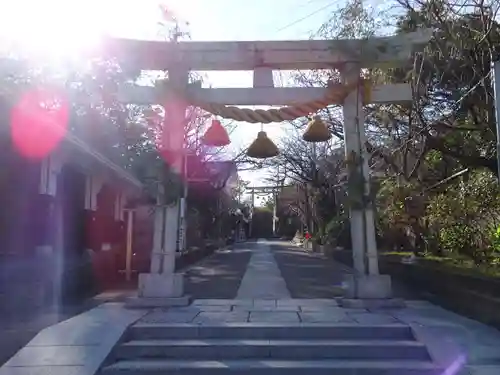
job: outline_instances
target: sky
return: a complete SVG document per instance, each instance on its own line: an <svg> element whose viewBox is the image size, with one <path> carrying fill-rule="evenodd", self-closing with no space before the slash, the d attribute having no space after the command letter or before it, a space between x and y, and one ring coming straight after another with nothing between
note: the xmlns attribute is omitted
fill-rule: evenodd
<svg viewBox="0 0 500 375"><path fill-rule="evenodd" d="M5 41L15 37L26 42L33 48L49 52L55 56L73 53L95 42L101 33L110 33L117 36L141 39L156 39L158 31L157 23L160 19L159 4L166 5L179 19L189 22L187 29L190 33L191 39L196 41L281 40L307 39L328 17L335 10L342 6L345 0L168 0L161 1L148 0L17 0L0 6L0 50L8 46ZM252 72L212 72L207 75L206 83L214 87L252 87ZM260 124L239 123L231 136L233 150L249 144L255 137L260 129ZM263 128L272 139L278 141L286 130L283 124L268 124ZM262 185L262 178L266 175L265 171L253 172L243 172L239 172L243 179L251 181L251 185ZM370 5L375 6L384 2L381 0L371 0ZM279 79L275 79L275 85L279 86Z"/></svg>

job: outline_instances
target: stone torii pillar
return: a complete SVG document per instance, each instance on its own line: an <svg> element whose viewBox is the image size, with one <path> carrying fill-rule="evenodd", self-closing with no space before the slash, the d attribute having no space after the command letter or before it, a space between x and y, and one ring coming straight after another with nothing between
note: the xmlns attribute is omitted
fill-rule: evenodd
<svg viewBox="0 0 500 375"><path fill-rule="evenodd" d="M366 149L365 116L363 105L364 99L364 94L361 88L361 65L353 63L345 65L341 70L342 82L347 85L357 85L358 89L352 90L345 99L343 105L345 154L349 176L349 199L358 201L351 203L350 211L351 235L354 268L355 273L346 277L344 286L346 292L341 304L351 307L363 307L367 305L401 305L402 301L393 299L392 294L391 277L387 275L380 275L379 270L376 237L374 208L371 199L370 171L368 162L369 154Z"/></svg>
<svg viewBox="0 0 500 375"><path fill-rule="evenodd" d="M179 221L178 217L180 200L176 199L173 204L163 204L160 192L155 209L155 237L151 261L150 273L139 275L139 288L138 299L132 301L133 305L144 307L180 306L189 304L189 297L184 294L184 274L175 272L175 264ZM164 103L165 115L161 138L160 151L165 151L168 155L167 161L174 172L181 174L183 170L184 140L184 128L186 112L186 103L175 96L176 88L182 88L187 85L189 71L177 66L169 69L169 83L175 90L168 90Z"/></svg>

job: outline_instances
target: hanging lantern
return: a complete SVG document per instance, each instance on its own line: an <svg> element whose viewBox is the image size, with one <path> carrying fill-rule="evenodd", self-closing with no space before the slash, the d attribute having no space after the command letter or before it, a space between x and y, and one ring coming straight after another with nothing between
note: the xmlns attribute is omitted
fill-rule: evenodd
<svg viewBox="0 0 500 375"><path fill-rule="evenodd" d="M204 145L215 147L220 147L228 145L231 143L228 134L226 130L222 125L220 121L216 119L213 119L211 125L202 137L202 141Z"/></svg>
<svg viewBox="0 0 500 375"><path fill-rule="evenodd" d="M303 140L307 142L323 142L327 141L331 138L331 134L326 124L321 119L319 116L315 116L308 124L306 129L303 135Z"/></svg>
<svg viewBox="0 0 500 375"><path fill-rule="evenodd" d="M248 156L254 158L263 159L277 156L280 153L277 147L264 131L260 131L257 136L257 137L248 148L247 153Z"/></svg>

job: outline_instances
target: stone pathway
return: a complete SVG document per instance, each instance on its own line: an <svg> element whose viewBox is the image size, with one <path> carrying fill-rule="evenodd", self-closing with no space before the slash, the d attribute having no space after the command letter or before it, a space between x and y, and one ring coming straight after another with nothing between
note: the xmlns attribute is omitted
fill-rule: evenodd
<svg viewBox="0 0 500 375"><path fill-rule="evenodd" d="M418 340L425 343L432 357L448 370L443 375L500 375L500 332L492 328L444 309L425 301L408 299L406 308L389 310L345 309L339 306L336 298L325 298L293 299L295 293L286 288L297 288L298 282L291 282L294 273L287 270L286 283L281 274L287 266L280 263L279 254L276 260L269 246L281 245L262 241L255 244L240 244L237 248L250 260L244 277L241 266L245 258L240 256L240 269L224 282L225 288L218 289L225 292L230 289L237 298L228 300L224 294L221 298L195 299L191 306L147 311L127 310L119 304L106 304L44 330L0 369L0 375L63 375L77 374L92 375L97 367L130 324L137 326L151 325L157 329L162 325L198 326L281 325L288 327L311 325L324 327L339 326L370 326L385 327L404 324L410 326ZM306 273L297 273L296 278L307 280L321 274L310 270ZM211 272L206 265L190 275L193 283L193 276ZM337 280L328 281L328 287L333 287ZM219 275L214 270L213 280ZM306 268L313 263L304 262ZM228 265L225 272L231 273ZM309 285L320 285L310 281Z"/></svg>
<svg viewBox="0 0 500 375"><path fill-rule="evenodd" d="M290 298L290 294L272 253L269 244L264 240L259 240L257 246L253 246L251 258L237 294L237 299L267 299Z"/></svg>

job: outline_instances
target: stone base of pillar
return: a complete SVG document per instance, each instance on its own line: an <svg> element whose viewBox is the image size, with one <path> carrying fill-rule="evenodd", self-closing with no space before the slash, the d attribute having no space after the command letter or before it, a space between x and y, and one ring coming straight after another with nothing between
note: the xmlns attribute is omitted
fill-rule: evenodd
<svg viewBox="0 0 500 375"><path fill-rule="evenodd" d="M355 304L361 308L366 308L369 304L372 308L379 307L401 307L405 304L403 300L393 298L391 278L389 275L347 275L343 283L344 291L344 298L341 303L344 307L355 307Z"/></svg>
<svg viewBox="0 0 500 375"><path fill-rule="evenodd" d="M347 275L343 283L344 291L344 298L340 300L340 306L348 308L400 308L405 306L404 300L392 297L392 288L391 277L388 275Z"/></svg>
<svg viewBox="0 0 500 375"><path fill-rule="evenodd" d="M148 273L146 274L140 274L139 277L138 297L128 300L125 306L132 308L170 307L173 306L187 306L190 302L190 297L184 294L184 274L180 273L168 274L158 274Z"/></svg>
<svg viewBox="0 0 500 375"><path fill-rule="evenodd" d="M139 274L138 287L138 296L144 298L157 298L180 297L183 295L184 287L184 274L182 273L165 274L149 273Z"/></svg>

